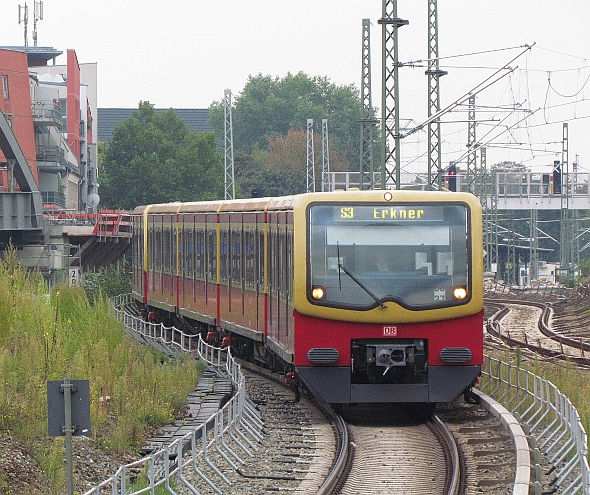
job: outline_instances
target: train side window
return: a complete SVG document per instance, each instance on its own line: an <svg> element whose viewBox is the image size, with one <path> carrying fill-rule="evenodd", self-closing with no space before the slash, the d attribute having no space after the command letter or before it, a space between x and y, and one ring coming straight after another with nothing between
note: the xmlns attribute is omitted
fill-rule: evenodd
<svg viewBox="0 0 590 495"><path fill-rule="evenodd" d="M155 247L154 258L154 271L161 271L162 265L162 232L160 228L156 227L155 234L155 239L156 241L154 247Z"/></svg>
<svg viewBox="0 0 590 495"><path fill-rule="evenodd" d="M286 264L285 260L286 256L286 236L285 232L281 231L278 236L278 284L279 294L283 300L286 293Z"/></svg>
<svg viewBox="0 0 590 495"><path fill-rule="evenodd" d="M208 274L209 278L216 281L217 275L217 246L216 233L215 228L208 227L207 230L208 240L207 253L207 258Z"/></svg>
<svg viewBox="0 0 590 495"><path fill-rule="evenodd" d="M268 278L269 292L274 293L277 289L277 267L276 269L277 256L275 247L276 245L276 232L271 229L268 234Z"/></svg>
<svg viewBox="0 0 590 495"><path fill-rule="evenodd" d="M231 276L233 284L240 285L242 280L241 271L241 258L242 254L241 237L241 231L237 230L233 230L231 233Z"/></svg>
<svg viewBox="0 0 590 495"><path fill-rule="evenodd" d="M228 248L228 239L229 235L227 229L222 229L220 235L220 257L219 261L220 265L220 282L227 282L228 278L227 268Z"/></svg>
<svg viewBox="0 0 590 495"><path fill-rule="evenodd" d="M205 234L204 229L200 228L196 230L196 278L200 279L204 279L205 263Z"/></svg>
<svg viewBox="0 0 590 495"><path fill-rule="evenodd" d="M174 239L173 238L172 252L171 263L172 275L182 275L184 270L185 265L184 252L184 242L183 229L177 228L172 230ZM177 259L178 261L178 267L177 264ZM178 250L178 253L175 252Z"/></svg>
<svg viewBox="0 0 590 495"><path fill-rule="evenodd" d="M162 246L163 252L163 270L166 274L170 272L171 247L171 230L165 227L163 235L163 242Z"/></svg>
<svg viewBox="0 0 590 495"><path fill-rule="evenodd" d="M155 238L153 226L150 226L148 232L148 266L150 271L154 271L154 265L155 251L154 253L155 245Z"/></svg>
<svg viewBox="0 0 590 495"><path fill-rule="evenodd" d="M256 259L257 265L257 270L258 288L263 291L264 289L264 261L265 249L264 236L264 232L262 229L258 231L258 239L257 252L258 254Z"/></svg>
<svg viewBox="0 0 590 495"><path fill-rule="evenodd" d="M255 246L255 241L256 239L254 230L246 230L245 235L245 283L246 287L253 288L255 284L255 255L256 251Z"/></svg>
<svg viewBox="0 0 590 495"><path fill-rule="evenodd" d="M189 225L185 227L185 234L184 238L185 244L185 258L186 260L184 266L185 271L185 275L192 279L194 268L193 258L194 252L194 246L193 231L192 227Z"/></svg>

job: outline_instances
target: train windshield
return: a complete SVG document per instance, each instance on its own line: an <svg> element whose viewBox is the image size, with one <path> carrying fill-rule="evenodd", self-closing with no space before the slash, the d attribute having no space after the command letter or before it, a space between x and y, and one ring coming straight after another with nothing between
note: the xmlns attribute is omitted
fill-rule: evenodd
<svg viewBox="0 0 590 495"><path fill-rule="evenodd" d="M309 228L308 239L309 258L308 269L308 299L314 304L348 309L367 310L393 301L408 309L417 310L441 308L466 303L470 298L470 256L467 206L463 203L391 204L363 204L348 205L311 204L308 211Z"/></svg>

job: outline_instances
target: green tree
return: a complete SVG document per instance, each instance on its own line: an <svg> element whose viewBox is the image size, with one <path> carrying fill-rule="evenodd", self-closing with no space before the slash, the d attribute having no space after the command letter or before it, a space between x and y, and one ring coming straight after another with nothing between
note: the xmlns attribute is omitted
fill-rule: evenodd
<svg viewBox="0 0 590 495"><path fill-rule="evenodd" d="M198 134L188 130L182 119L177 117L172 109L159 114L149 102L140 102L138 109L126 120L118 124L114 130L112 140L101 153L103 161L100 179L102 204L108 207L130 209L142 204L176 201L191 201L215 199L223 196L223 159L216 151L215 135L211 133Z"/></svg>
<svg viewBox="0 0 590 495"><path fill-rule="evenodd" d="M82 286L90 302L94 303L101 296L112 297L131 292L132 286L132 267L128 260L124 259L118 264L100 268L98 272L93 272L85 273Z"/></svg>
<svg viewBox="0 0 590 495"><path fill-rule="evenodd" d="M270 141L280 136L286 137L290 130L300 130L306 128L307 118L313 118L319 132L322 119L328 119L331 152L342 153L344 157L355 170L359 151L359 119L362 107L358 89L354 85L338 86L332 83L325 77L310 77L302 72L294 75L289 73L282 79L260 74L256 76L250 76L242 92L235 99L235 106L232 110L234 147L235 151L250 154L257 148L267 150ZM210 108L210 123L219 136L223 136L225 119L223 102L214 102Z"/></svg>

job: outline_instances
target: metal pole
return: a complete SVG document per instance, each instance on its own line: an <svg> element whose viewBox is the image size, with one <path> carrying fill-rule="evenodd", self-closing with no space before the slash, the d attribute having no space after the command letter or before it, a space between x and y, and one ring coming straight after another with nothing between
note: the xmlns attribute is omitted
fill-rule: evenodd
<svg viewBox="0 0 590 495"><path fill-rule="evenodd" d="M65 436L66 460L66 477L67 495L74 495L73 486L73 473L72 450L72 436L73 432L72 423L72 410L71 391L72 385L69 378L65 376L62 386L64 394L64 400L65 422L64 428Z"/></svg>

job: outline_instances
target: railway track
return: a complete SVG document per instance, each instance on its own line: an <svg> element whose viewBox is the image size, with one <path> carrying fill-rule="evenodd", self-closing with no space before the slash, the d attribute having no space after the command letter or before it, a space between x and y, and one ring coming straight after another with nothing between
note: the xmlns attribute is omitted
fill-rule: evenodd
<svg viewBox="0 0 590 495"><path fill-rule="evenodd" d="M491 495L510 493L517 476L517 458L514 437L500 419L500 415L477 405L459 404L439 405L439 415L431 417L423 409L397 404L345 407L343 414L346 424L328 408L304 397L297 401L292 391L279 382L283 379L277 374L245 371L246 364L241 371L246 375L248 394L256 405L264 422L262 443L250 459L242 456L244 463L233 470L216 452L209 456L214 465L227 465L222 474L228 481L222 488L223 495L251 493L294 492L320 495L331 494L429 494L454 495L484 491ZM210 493L202 477L184 475L199 493ZM217 474L204 466L201 470L209 479ZM228 440L229 451L240 452L240 448ZM195 493L178 487L175 492L179 494Z"/></svg>
<svg viewBox="0 0 590 495"><path fill-rule="evenodd" d="M347 413L353 416L347 419L351 442L349 467L336 492L342 495L357 494L361 493L369 495L378 494L456 494L460 480L459 454L451 433L437 417L427 418L410 415L413 419L405 418L396 418L396 413L388 408L375 408L368 410L364 407L360 410Z"/></svg>
<svg viewBox="0 0 590 495"><path fill-rule="evenodd" d="M580 365L586 367L590 366L590 342L588 338L587 323L589 304L588 299L576 298L574 303L564 300L560 300L544 302L509 299L486 299L486 310L488 333L509 345L528 349L548 358L567 359Z"/></svg>
<svg viewBox="0 0 590 495"><path fill-rule="evenodd" d="M209 464L196 466L201 474L184 469L183 474L193 490L174 485L174 493L222 493L228 495L248 493L285 492L310 493L318 495L356 493L408 493L451 494L484 492L494 494L523 492L511 491L524 476L518 473L518 466L527 468L526 481L530 473L528 449L525 461L518 459L517 438L525 438L522 432L517 435L506 426L506 416L478 406L460 404L439 406L439 419L427 420L426 414L407 416L408 406L396 405L371 406L372 414L365 413L362 407L345 407L344 415L348 424L328 408L320 408L306 397L296 402L294 393L279 382L283 379L276 374L256 375L244 371L244 365L241 373L247 373L246 392L257 408L263 422L261 442L251 446L237 445L238 438L226 438L226 452L210 450L207 455ZM218 488L214 490L205 482L212 478ZM507 422L513 426L518 423L513 418ZM209 437L214 434L210 428L206 433ZM219 472L208 465L219 467Z"/></svg>

